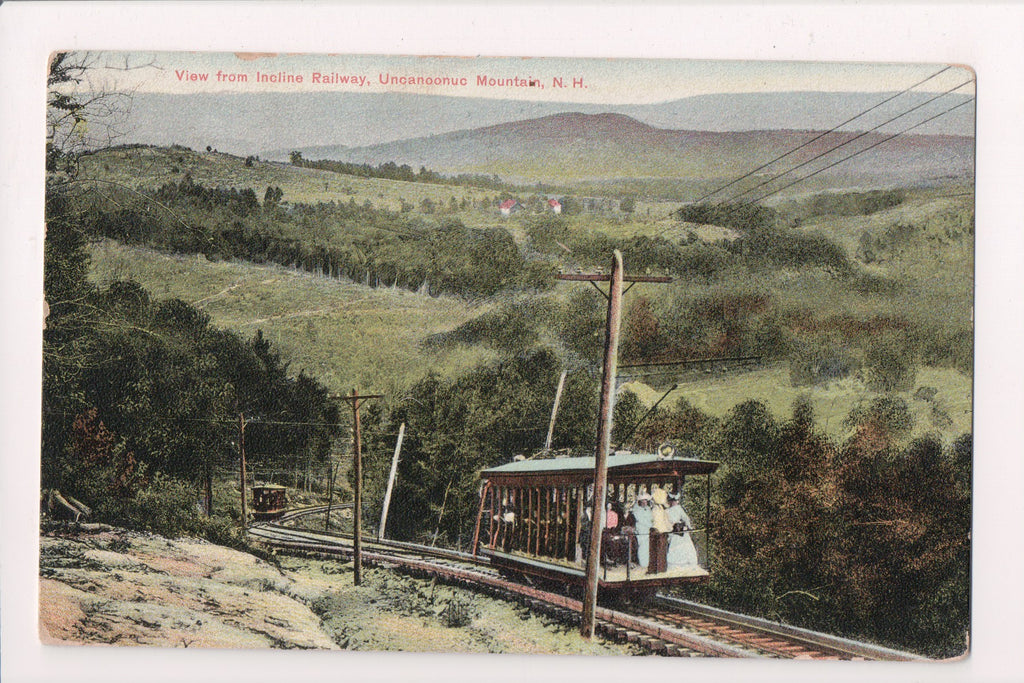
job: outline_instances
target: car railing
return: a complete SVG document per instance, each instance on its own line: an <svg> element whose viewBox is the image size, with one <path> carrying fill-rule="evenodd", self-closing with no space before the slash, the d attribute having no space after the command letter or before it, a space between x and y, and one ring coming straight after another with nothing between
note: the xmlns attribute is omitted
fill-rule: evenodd
<svg viewBox="0 0 1024 683"><path fill-rule="evenodd" d="M677 568L696 567L705 571L709 570L707 555L707 532L704 527L677 531L665 532L651 531L646 545L649 553L652 547L662 547L653 539L664 536L663 550L667 554L663 561L667 572ZM617 531L605 530L602 536L602 567L603 579L607 579L609 570L624 567L627 581L631 581L634 575L650 576L650 557L647 568L640 565L638 535L632 531ZM692 549L685 547L687 543L692 543ZM674 544L685 544L674 548Z"/></svg>

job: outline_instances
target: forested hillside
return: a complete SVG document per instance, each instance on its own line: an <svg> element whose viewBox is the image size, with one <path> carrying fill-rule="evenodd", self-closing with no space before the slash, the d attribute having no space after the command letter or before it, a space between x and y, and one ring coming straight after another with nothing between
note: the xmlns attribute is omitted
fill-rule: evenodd
<svg viewBox="0 0 1024 683"><path fill-rule="evenodd" d="M472 532L481 468L536 454L544 443L559 375L568 374L551 446L560 453L593 454L606 300L585 283L556 282L556 273L607 269L613 249L621 249L628 273L671 276L672 284L637 287L626 298L620 361L624 365L700 360L700 365L623 370L615 413L615 446L649 451L668 440L684 453L722 461L709 519L692 509L696 523L713 528L713 580L697 596L730 608L937 656L962 655L969 621L974 196L960 184L895 189L882 183L853 191L800 194L766 203L683 203L677 194L646 193L642 178L631 191L592 197L595 185L569 187L555 196L538 186L475 187L440 183L426 170L406 174L397 163L368 173L342 165L311 168L180 148L126 146L89 152L50 147L48 156L42 484L78 498L105 520L172 533L200 534L238 544L233 505L202 517L195 507L206 488L229 487L243 436L254 467L293 487L347 459L348 419L329 396L355 387L384 394L364 411L366 528L375 524L398 429L407 425L389 534L466 549ZM88 112L74 99L54 98L50 109L84 119ZM70 78L72 65L56 60L53 79ZM726 358L745 358L745 374L734 374Z"/></svg>

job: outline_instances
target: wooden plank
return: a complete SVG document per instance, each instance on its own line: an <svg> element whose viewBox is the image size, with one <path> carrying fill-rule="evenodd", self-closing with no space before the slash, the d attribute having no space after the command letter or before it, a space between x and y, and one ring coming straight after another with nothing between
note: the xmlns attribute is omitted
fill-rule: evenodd
<svg viewBox="0 0 1024 683"><path fill-rule="evenodd" d="M543 522L543 489L537 488L535 491L535 524L534 555L541 555L542 530Z"/></svg>
<svg viewBox="0 0 1024 683"><path fill-rule="evenodd" d="M562 524L565 528L565 545L562 551L562 557L569 559L571 547L569 544L569 531L572 527L569 516L571 507L569 504L569 497L570 489L563 486L562 489L562 496L565 500L565 515L562 520ZM572 559L575 559L575 554L572 552Z"/></svg>
<svg viewBox="0 0 1024 683"><path fill-rule="evenodd" d="M490 491L490 483L488 482L483 491L480 498L480 503L477 517L474 529L474 533L472 545L472 553L474 557L476 556L479 542L479 537L482 517L484 513L484 507L486 502L487 496ZM386 516L382 518L386 520ZM383 529L381 529L381 533L383 533ZM377 538L381 538L379 534ZM492 515L487 516L492 517Z"/></svg>

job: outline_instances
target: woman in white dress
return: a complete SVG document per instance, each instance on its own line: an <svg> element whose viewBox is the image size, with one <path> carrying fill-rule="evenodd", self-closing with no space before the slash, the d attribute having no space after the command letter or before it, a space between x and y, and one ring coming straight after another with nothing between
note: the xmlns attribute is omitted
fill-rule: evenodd
<svg viewBox="0 0 1024 683"><path fill-rule="evenodd" d="M637 497L637 501L630 511L635 521L635 535L637 546L637 557L639 565L646 569L649 561L649 535L652 524L652 511L650 505L652 499L650 494L642 491Z"/></svg>
<svg viewBox="0 0 1024 683"><path fill-rule="evenodd" d="M679 494L668 495L668 502L669 506L667 512L668 517L676 532L671 534L670 538L667 561L668 567L689 567L698 565L698 555L690 533L681 529L693 529L692 521L679 503Z"/></svg>

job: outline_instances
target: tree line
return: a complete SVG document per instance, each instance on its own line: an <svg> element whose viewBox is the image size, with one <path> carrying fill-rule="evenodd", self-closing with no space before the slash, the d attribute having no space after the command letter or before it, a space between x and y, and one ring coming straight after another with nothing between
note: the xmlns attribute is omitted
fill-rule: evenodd
<svg viewBox="0 0 1024 683"><path fill-rule="evenodd" d="M407 164L400 165L393 161L384 162L375 166L367 163L356 163L325 159L315 160L305 159L300 151L292 151L289 155L289 162L295 166L330 171L336 173L360 177L476 188L512 192L523 191L527 189L537 192L556 193L565 192L564 188L541 183L536 183L528 188L503 181L499 176L492 174L463 173L454 175L445 175L422 166L417 171Z"/></svg>
<svg viewBox="0 0 1024 683"><path fill-rule="evenodd" d="M501 228L472 229L454 218L444 217L435 222L362 204L325 202L283 206L280 188L268 187L261 205L252 189L207 188L187 175L182 181L166 183L150 194L157 204L145 208L137 199L117 206L101 198L90 201L88 227L94 235L179 253L202 253L212 259L238 258L258 263L275 263L330 277L344 278L374 286L384 286L469 297L487 296L506 288L548 286L547 267L525 261L509 232Z"/></svg>
<svg viewBox="0 0 1024 683"><path fill-rule="evenodd" d="M245 434L248 457L254 466L296 470L325 462L338 424L337 407L328 399L326 387L302 372L295 377L261 333L247 340L211 325L207 314L179 299L156 301L137 282L119 281L100 289L87 281L88 259L84 243L93 230L69 193L54 191L47 198L47 236L45 248L44 285L49 312L44 332L42 486L61 490L93 507L98 519L175 534L204 528L196 512L197 493L218 468L234 466L238 459L240 415L252 421Z"/></svg>
<svg viewBox="0 0 1024 683"><path fill-rule="evenodd" d="M934 435L907 440L914 423L904 400L887 394L861 405L847 417L848 436L836 441L823 433L806 398L796 400L791 418L779 419L760 401L744 401L723 418L714 418L680 399L675 406L659 407L626 439L646 409L628 390L616 403L613 442L647 453L670 440L681 454L721 461L708 520L701 505L688 509L698 527L711 526L713 554L711 582L688 596L741 612L942 658L964 653L969 620L972 438L967 433L946 446ZM377 520L398 425L407 423L395 497L388 525L388 537L469 548L479 497L479 471L541 450L561 363L553 349L536 348L533 352L482 365L453 380L430 376L415 385L401 405L368 408L365 484L368 524ZM552 446L571 455L593 454L597 377L583 369L569 374Z"/></svg>

